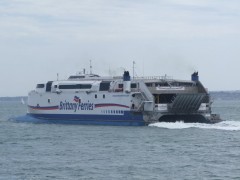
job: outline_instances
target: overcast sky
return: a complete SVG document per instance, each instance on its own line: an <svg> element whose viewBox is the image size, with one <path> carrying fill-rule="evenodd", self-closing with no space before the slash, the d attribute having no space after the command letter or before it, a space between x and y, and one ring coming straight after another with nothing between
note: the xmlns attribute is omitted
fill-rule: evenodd
<svg viewBox="0 0 240 180"><path fill-rule="evenodd" d="M0 96L24 96L32 89L34 89L36 84L56 79L58 72L61 80L85 68L89 71L89 61L92 60L93 72L101 75L116 74L122 74L123 69L129 70L132 74L132 61L136 62L136 75L168 75L178 79L190 79L190 75L194 70L199 71L200 79L209 90L240 90L240 4L240 0L66 0L0 0L0 80L1 84Z"/></svg>

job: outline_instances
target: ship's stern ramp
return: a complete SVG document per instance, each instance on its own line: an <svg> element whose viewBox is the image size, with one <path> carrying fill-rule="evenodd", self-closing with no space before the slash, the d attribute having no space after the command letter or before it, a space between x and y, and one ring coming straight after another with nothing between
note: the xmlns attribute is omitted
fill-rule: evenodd
<svg viewBox="0 0 240 180"><path fill-rule="evenodd" d="M178 94L168 106L168 112L174 114L184 114L197 113L202 103L206 101L207 98L208 100L208 95L204 93L200 94Z"/></svg>
<svg viewBox="0 0 240 180"><path fill-rule="evenodd" d="M218 121L212 121L211 115L209 118L205 114L209 114L211 110L209 109L203 112L198 110L200 107L202 103L209 103L209 95L205 93L199 93L197 94L177 94L173 100L172 103L168 104L168 112L163 114L162 115L159 119L160 122L170 122L183 121L189 123L199 122L200 123L214 123Z"/></svg>

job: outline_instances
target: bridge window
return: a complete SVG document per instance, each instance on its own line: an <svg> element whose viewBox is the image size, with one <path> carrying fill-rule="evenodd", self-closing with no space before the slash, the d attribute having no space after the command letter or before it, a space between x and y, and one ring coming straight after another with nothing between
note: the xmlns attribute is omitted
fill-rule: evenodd
<svg viewBox="0 0 240 180"><path fill-rule="evenodd" d="M101 81L99 90L102 91L108 91L110 86L110 82L102 82Z"/></svg>
<svg viewBox="0 0 240 180"><path fill-rule="evenodd" d="M51 92L51 88L53 81L48 81L50 82L47 82L46 88L46 92Z"/></svg>
<svg viewBox="0 0 240 180"><path fill-rule="evenodd" d="M69 79L77 79L84 78L86 76L70 76Z"/></svg>
<svg viewBox="0 0 240 180"><path fill-rule="evenodd" d="M37 84L36 88L44 88L45 86L45 84Z"/></svg>

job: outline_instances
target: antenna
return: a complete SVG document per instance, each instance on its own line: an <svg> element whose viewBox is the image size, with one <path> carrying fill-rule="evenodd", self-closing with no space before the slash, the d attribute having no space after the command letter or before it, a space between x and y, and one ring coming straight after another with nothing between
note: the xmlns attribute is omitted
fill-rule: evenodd
<svg viewBox="0 0 240 180"><path fill-rule="evenodd" d="M134 73L135 67L135 61L133 61L133 78L134 80L134 76L135 72Z"/></svg>
<svg viewBox="0 0 240 180"><path fill-rule="evenodd" d="M144 60L142 63L142 74L143 72L142 76L144 77Z"/></svg>
<svg viewBox="0 0 240 180"><path fill-rule="evenodd" d="M90 59L90 74L92 74L92 61Z"/></svg>
<svg viewBox="0 0 240 180"><path fill-rule="evenodd" d="M57 82L59 79L59 73L57 73Z"/></svg>

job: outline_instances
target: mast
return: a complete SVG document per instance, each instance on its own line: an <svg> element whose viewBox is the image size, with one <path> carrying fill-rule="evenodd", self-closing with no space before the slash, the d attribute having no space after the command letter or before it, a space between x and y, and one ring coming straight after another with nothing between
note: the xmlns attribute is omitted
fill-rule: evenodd
<svg viewBox="0 0 240 180"><path fill-rule="evenodd" d="M92 61L90 59L90 74L92 74Z"/></svg>
<svg viewBox="0 0 240 180"><path fill-rule="evenodd" d="M135 72L134 73L135 69L135 61L133 61L133 74L132 75L134 80L134 76Z"/></svg>

